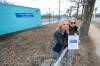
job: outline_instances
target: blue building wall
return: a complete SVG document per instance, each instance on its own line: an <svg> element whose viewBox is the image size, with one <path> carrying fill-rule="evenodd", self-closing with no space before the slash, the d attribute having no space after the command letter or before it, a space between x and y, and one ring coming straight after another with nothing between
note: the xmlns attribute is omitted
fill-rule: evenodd
<svg viewBox="0 0 100 66"><path fill-rule="evenodd" d="M12 5L4 4L0 4L0 35L13 32L19 31L31 28L38 27L42 25L41 20L40 9L34 8L25 7L21 6Z"/></svg>

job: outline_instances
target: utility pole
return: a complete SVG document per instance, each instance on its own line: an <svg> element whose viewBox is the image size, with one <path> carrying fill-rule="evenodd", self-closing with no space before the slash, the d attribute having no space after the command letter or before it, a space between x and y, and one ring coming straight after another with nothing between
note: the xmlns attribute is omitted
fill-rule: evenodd
<svg viewBox="0 0 100 66"><path fill-rule="evenodd" d="M80 8L79 4L80 6L80 0L78 0L77 5L77 12L76 17L78 18L79 6Z"/></svg>
<svg viewBox="0 0 100 66"><path fill-rule="evenodd" d="M61 18L60 17L60 0L59 1L59 22Z"/></svg>
<svg viewBox="0 0 100 66"><path fill-rule="evenodd" d="M50 22L50 7L49 9L49 24Z"/></svg>
<svg viewBox="0 0 100 66"><path fill-rule="evenodd" d="M54 12L52 12L52 13L53 23L54 21Z"/></svg>
<svg viewBox="0 0 100 66"><path fill-rule="evenodd" d="M95 11L94 17L96 18L97 7L96 6Z"/></svg>
<svg viewBox="0 0 100 66"><path fill-rule="evenodd" d="M84 13L84 12L85 0L81 0L82 6L81 18L81 21Z"/></svg>
<svg viewBox="0 0 100 66"><path fill-rule="evenodd" d="M72 6L69 11L69 17L71 17L72 11Z"/></svg>

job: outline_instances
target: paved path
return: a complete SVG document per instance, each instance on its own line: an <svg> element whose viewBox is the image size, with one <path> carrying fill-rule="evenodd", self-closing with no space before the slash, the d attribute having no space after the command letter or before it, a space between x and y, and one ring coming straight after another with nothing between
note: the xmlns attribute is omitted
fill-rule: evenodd
<svg viewBox="0 0 100 66"><path fill-rule="evenodd" d="M100 49L100 38L99 33L100 35L100 30L98 29L93 25L89 26L91 27L90 30L90 32L89 32L92 39L94 43L94 45L96 49L96 53L99 57L100 55L100 51L99 53Z"/></svg>
<svg viewBox="0 0 100 66"><path fill-rule="evenodd" d="M98 24L94 24L93 26L93 23L90 27L90 33L91 31L90 35L94 41L94 45L96 49L96 53L99 57L100 55L100 28L97 28L96 25ZM97 18L93 20L96 21L98 23L100 23L100 18ZM99 24L98 26L100 26Z"/></svg>
<svg viewBox="0 0 100 66"><path fill-rule="evenodd" d="M95 61L94 65L96 66L100 66L100 28L98 28L97 29L96 24L91 24L89 34L93 41L93 44L95 48L92 49L94 49L94 53L93 56L94 54L94 59L93 60Z"/></svg>

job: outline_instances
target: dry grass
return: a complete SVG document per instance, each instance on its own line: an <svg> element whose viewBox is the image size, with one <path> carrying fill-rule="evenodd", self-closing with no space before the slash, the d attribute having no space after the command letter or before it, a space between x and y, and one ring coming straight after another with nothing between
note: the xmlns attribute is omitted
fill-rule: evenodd
<svg viewBox="0 0 100 66"><path fill-rule="evenodd" d="M52 37L54 31L56 27L56 24L48 24L50 25L45 25L39 28L27 30L23 31L10 34L6 35L7 36L0 37L0 66L6 66L4 65L13 66L17 66L15 65L21 66L19 65L26 66L32 66L33 63L37 64L34 62L36 58L42 57L49 56L49 52L48 47L49 49L50 45L49 43ZM42 60L38 61L39 62Z"/></svg>

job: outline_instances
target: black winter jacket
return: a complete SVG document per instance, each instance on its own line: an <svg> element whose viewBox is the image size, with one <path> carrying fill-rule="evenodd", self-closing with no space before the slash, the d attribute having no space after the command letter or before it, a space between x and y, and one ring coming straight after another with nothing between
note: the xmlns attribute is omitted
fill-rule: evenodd
<svg viewBox="0 0 100 66"><path fill-rule="evenodd" d="M68 33L66 32L61 32L60 30L56 30L58 31L55 31L52 42L53 47L52 48L54 51L59 52L60 52L62 48L68 47Z"/></svg>
<svg viewBox="0 0 100 66"><path fill-rule="evenodd" d="M74 35L76 32L78 35L78 27L76 26L73 27L69 26L69 33L70 35Z"/></svg>

